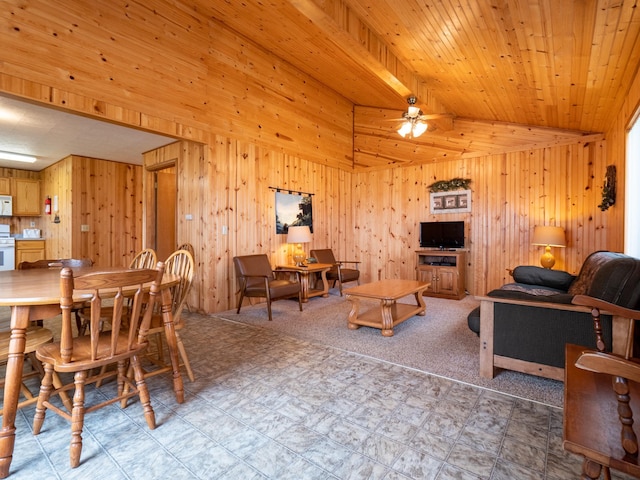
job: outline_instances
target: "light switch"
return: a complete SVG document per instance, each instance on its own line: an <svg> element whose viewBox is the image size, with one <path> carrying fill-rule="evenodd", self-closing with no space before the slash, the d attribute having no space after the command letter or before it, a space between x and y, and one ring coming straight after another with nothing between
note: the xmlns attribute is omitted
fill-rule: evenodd
<svg viewBox="0 0 640 480"><path fill-rule="evenodd" d="M186 220L189 221L193 220L193 218L192 214L186 214L185 217Z"/></svg>
<svg viewBox="0 0 640 480"><path fill-rule="evenodd" d="M89 225L87 224L82 224L81 227L81 232L89 232Z"/></svg>

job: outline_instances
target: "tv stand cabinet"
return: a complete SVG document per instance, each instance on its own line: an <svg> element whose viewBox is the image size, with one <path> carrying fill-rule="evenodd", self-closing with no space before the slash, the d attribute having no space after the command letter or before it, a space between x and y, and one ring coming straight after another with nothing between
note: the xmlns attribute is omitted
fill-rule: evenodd
<svg viewBox="0 0 640 480"><path fill-rule="evenodd" d="M443 298L458 299L464 298L466 294L465 289L465 252L459 251L437 250L420 250L416 252L416 273L418 281L427 282L431 284L429 288L423 291L423 295Z"/></svg>

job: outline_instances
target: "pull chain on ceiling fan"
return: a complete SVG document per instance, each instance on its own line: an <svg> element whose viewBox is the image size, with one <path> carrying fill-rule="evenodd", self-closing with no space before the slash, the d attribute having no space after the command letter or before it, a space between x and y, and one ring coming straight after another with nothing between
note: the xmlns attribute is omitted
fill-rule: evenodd
<svg viewBox="0 0 640 480"><path fill-rule="evenodd" d="M425 117L422 112L415 104L417 100L415 96L412 96L407 99L409 106L407 112L403 113L403 117L404 121L397 131L403 138L416 138L423 134L428 129L428 124L424 121Z"/></svg>

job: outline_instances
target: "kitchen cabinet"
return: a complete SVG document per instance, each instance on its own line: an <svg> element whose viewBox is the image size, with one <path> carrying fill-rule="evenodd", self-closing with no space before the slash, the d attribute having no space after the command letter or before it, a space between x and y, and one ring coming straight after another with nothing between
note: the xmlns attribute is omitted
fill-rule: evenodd
<svg viewBox="0 0 640 480"><path fill-rule="evenodd" d="M417 258L417 266L416 268L417 280L425 282L430 282L431 286L423 292L423 295L445 298L456 299L464 298L466 294L465 287L465 266L464 264L465 252L455 251L426 250L416 252Z"/></svg>
<svg viewBox="0 0 640 480"><path fill-rule="evenodd" d="M45 259L45 240L22 240L16 239L15 246L15 255L16 269L20 262L26 261L31 262Z"/></svg>
<svg viewBox="0 0 640 480"><path fill-rule="evenodd" d="M0 195L11 195L11 179L2 177L1 179L0 177Z"/></svg>
<svg viewBox="0 0 640 480"><path fill-rule="evenodd" d="M40 192L40 181L31 179L21 178L15 178L13 181L13 216L38 216L42 214L44 207L41 203Z"/></svg>

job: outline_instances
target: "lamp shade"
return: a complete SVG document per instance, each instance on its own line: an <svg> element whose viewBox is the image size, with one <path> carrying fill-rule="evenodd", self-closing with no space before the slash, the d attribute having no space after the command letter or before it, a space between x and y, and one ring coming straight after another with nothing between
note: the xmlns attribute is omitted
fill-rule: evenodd
<svg viewBox="0 0 640 480"><path fill-rule="evenodd" d="M308 243L312 241L311 233L309 226L290 226L288 229L287 239L287 243L296 243L294 244Z"/></svg>
<svg viewBox="0 0 640 480"><path fill-rule="evenodd" d="M535 226L534 231L532 244L537 245L559 247L566 247L566 242L564 229L562 227L548 226Z"/></svg>

